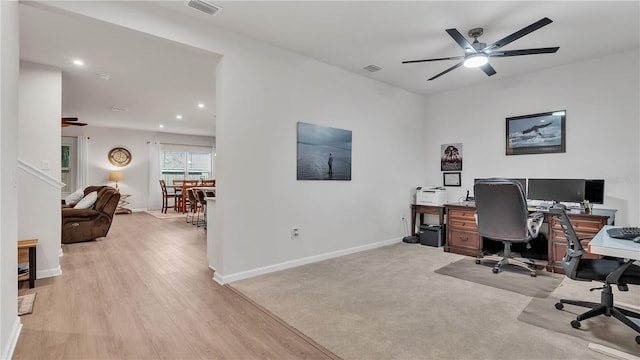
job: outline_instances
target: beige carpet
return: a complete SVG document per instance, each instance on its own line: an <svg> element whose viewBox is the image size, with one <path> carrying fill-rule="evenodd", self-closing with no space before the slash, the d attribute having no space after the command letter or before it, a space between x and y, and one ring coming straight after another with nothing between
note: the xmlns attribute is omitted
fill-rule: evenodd
<svg viewBox="0 0 640 360"><path fill-rule="evenodd" d="M528 296L544 298L548 297L554 289L558 287L565 276L547 272L542 268L538 270L536 277L531 277L529 271L520 267L507 265L503 267L503 271L498 274L494 274L491 272L496 262L484 262L480 264L476 264L474 258L466 257L456 262L449 264L437 270L436 273L442 274L477 283L497 288L514 292ZM489 272L494 276L487 276Z"/></svg>
<svg viewBox="0 0 640 360"><path fill-rule="evenodd" d="M435 273L437 269L460 260L463 256L443 252L442 248L435 248L414 244L399 243L389 246L303 266L232 283L233 287L345 360L356 359L499 359L604 359L602 355L588 349L588 342L563 333L552 331L517 320L518 315L531 303L532 297ZM564 278L560 287L575 287L577 293L581 293L590 286ZM552 307L546 311L552 314L559 311ZM497 276L489 271L486 276Z"/></svg>
<svg viewBox="0 0 640 360"><path fill-rule="evenodd" d="M145 213L149 214L157 218L162 219L168 219L181 218L186 219L186 214L181 213L173 211L173 209L169 209L166 214L162 213L162 211L160 210L145 211Z"/></svg>
<svg viewBox="0 0 640 360"><path fill-rule="evenodd" d="M575 319L577 315L585 312L589 309L565 304L565 308L561 311L555 310L554 306L559 299L555 297L551 297L544 299L534 298L517 319L543 328L577 337L587 341L603 345L631 354L635 354L640 357L640 345L635 342L635 336L639 335L616 319L612 317L599 316L599 317L582 321L580 329L575 329L571 327L570 322ZM583 297L573 299L583 299L587 295L583 293ZM553 308L555 311L546 311Z"/></svg>
<svg viewBox="0 0 640 360"><path fill-rule="evenodd" d="M33 312L34 301L35 302L36 293L30 293L32 294L21 295L23 296L18 296L18 314L19 316L29 314Z"/></svg>

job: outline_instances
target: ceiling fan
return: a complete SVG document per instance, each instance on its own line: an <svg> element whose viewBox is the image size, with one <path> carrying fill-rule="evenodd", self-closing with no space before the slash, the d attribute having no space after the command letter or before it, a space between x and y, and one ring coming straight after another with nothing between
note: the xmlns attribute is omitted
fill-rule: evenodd
<svg viewBox="0 0 640 360"><path fill-rule="evenodd" d="M75 126L85 126L89 124L85 123L78 122L78 118L76 117L62 117L61 120L61 125L62 127Z"/></svg>
<svg viewBox="0 0 640 360"><path fill-rule="evenodd" d="M506 57L538 54L555 53L560 47L537 48L518 50L513 50L499 51L500 48L538 29L551 23L550 19L546 17L508 36L489 45L479 42L478 39L483 33L483 28L474 28L468 31L468 35L474 39L473 43L469 43L457 29L446 29L446 32L465 50L465 55L461 56L417 60L403 61L402 64L422 62L448 60L463 60L455 65L428 79L429 81L437 78L463 65L466 67L478 67L489 76L496 74L494 69L488 62L491 57Z"/></svg>

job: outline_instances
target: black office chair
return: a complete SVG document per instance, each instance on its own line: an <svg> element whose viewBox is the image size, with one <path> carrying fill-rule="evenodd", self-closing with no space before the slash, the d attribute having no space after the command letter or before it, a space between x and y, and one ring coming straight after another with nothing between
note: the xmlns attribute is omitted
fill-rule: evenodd
<svg viewBox="0 0 640 360"><path fill-rule="evenodd" d="M620 291L628 291L628 284L640 285L640 266L634 265L632 260L626 261L619 259L602 258L598 259L583 259L582 256L586 253L569 220L564 205L556 204L550 210L558 219L567 240L567 249L561 263L567 277L580 281L600 281L604 283L602 287L589 290L602 290L600 303L562 299L555 305L556 309L562 310L565 304L569 304L589 308L590 310L578 316L570 323L572 327L577 329L581 326L580 321L600 315L613 316L636 331L640 333L640 326L629 318L640 320L640 314L632 311L614 306L613 294L611 285L616 285ZM640 334L634 340L640 345Z"/></svg>
<svg viewBox="0 0 640 360"><path fill-rule="evenodd" d="M495 274L502 270L502 266L508 264L518 266L529 270L531 276L536 276L536 263L530 259L512 257L511 248L512 243L527 243L537 236L543 222L544 214L540 213L529 214L523 188L519 182L505 179L484 179L478 181L474 186L478 232L482 236L492 240L502 241L504 245L504 256L492 255L475 260L479 264L483 260L498 261L492 270Z"/></svg>

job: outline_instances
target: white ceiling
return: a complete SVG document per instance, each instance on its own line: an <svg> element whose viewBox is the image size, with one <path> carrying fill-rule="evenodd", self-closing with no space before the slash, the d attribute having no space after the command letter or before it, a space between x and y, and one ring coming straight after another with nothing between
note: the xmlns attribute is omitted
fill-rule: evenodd
<svg viewBox="0 0 640 360"><path fill-rule="evenodd" d="M406 1L213 1L224 8L222 12L212 18L185 6L185 1L144 2L150 9L172 13L179 22L198 21L237 32L353 72L420 94L426 95L589 59L640 48L640 1L584 1L496 1ZM120 119L125 117L129 127L155 122L156 131L158 119L167 119L165 131L188 133L195 129L201 132L205 129L194 125L203 120L210 132L213 112L207 112L202 120L195 120L197 111L178 124L171 117L199 101L212 105L215 56L130 31L84 19L47 14L33 10L22 12L21 49L24 59L56 66L63 69L63 111L65 116L80 116L82 121L103 125L104 120L120 127ZM480 69L459 68L433 81L427 79L453 65L455 60L413 64L400 64L404 60L463 55L463 51L444 30L456 27L465 37L470 28L484 27L484 34L480 40L489 44L535 22L546 16L554 22L505 46L504 50L559 46L557 54L549 54L490 59L497 75L488 78ZM84 56L89 65L83 70L69 67L69 57L77 54ZM376 73L365 72L362 67L373 64L384 68ZM109 110L112 105L130 108L128 113L115 113ZM98 79L96 74L105 72L114 75L108 82Z"/></svg>
<svg viewBox="0 0 640 360"><path fill-rule="evenodd" d="M22 5L20 9L20 51L22 60L49 65L62 69L62 117L78 117L79 121L98 126L213 136L215 131L215 67L220 57L203 51L116 26L78 16L71 16ZM80 67L71 64L74 58L81 58L86 64ZM100 79L100 74L110 74L110 80ZM127 111L112 111L112 107L127 109ZM196 107L199 102L205 104L204 108ZM178 114L183 116L181 120L175 119Z"/></svg>

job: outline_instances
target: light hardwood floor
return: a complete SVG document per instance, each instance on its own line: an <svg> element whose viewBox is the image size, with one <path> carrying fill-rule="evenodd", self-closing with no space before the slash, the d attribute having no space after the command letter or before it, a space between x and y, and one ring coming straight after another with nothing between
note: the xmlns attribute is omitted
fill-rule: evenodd
<svg viewBox="0 0 640 360"><path fill-rule="evenodd" d="M146 213L135 213L130 215L117 215L108 236L91 242L63 245L64 256L60 258L62 276L37 280L35 289L28 289L26 282L20 285L19 294L37 292L33 314L21 316L23 327L13 359L101 359L105 358L130 359L340 359L333 354L230 288L214 283L206 256L206 231L186 223L184 218L158 219Z"/></svg>

